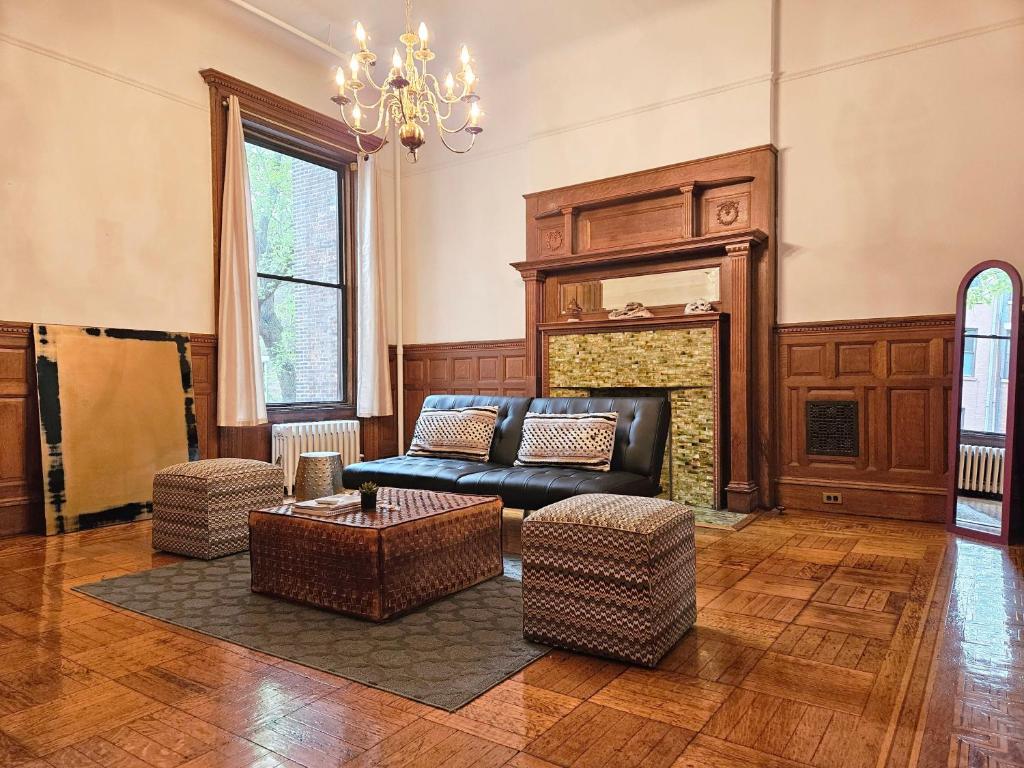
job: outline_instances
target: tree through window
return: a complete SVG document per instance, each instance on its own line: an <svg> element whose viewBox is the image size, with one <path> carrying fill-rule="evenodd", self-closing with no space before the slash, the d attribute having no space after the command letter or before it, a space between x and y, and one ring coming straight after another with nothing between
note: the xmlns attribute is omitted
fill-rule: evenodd
<svg viewBox="0 0 1024 768"><path fill-rule="evenodd" d="M260 345L266 402L273 405L329 403L345 401L345 321L346 293L343 250L343 168L247 134L246 147L256 255Z"/></svg>

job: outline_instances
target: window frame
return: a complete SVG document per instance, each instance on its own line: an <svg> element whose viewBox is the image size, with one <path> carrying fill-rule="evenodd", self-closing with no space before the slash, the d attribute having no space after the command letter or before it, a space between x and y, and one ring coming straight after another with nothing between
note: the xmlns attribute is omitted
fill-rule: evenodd
<svg viewBox="0 0 1024 768"><path fill-rule="evenodd" d="M227 96L238 97L243 117L243 127L257 127L266 139L280 142L348 165L347 190L350 210L354 209L355 163L360 152L355 138L341 121L214 69L203 69L199 73L209 88L211 130L212 234L214 285L214 318L218 310L220 288L219 255L227 132ZM349 292L348 323L352 331L345 340L349 363L344 373L346 379L345 402L322 404L299 404L291 406L268 405L268 422L273 423L356 418L355 387L357 371L355 308L358 283L354 266L355 241L354 214L344 234L349 262L347 268ZM368 151L376 150L380 141L365 137L362 142ZM235 433L248 428L221 428Z"/></svg>
<svg viewBox="0 0 1024 768"><path fill-rule="evenodd" d="M971 368L970 373L962 372L963 378L976 379L977 349L977 341L979 329L972 327L964 329L964 345L963 354L965 363L970 353ZM970 342L970 351L968 354L968 342Z"/></svg>
<svg viewBox="0 0 1024 768"><path fill-rule="evenodd" d="M348 162L313 151L297 141L289 141L278 132L271 132L255 121L243 119L243 130L245 142L289 156L302 161L332 170L337 174L339 255L338 283L331 283L260 272L257 267L256 277L298 284L337 289L339 293L339 323L341 338L338 354L340 400L281 403L267 403L268 415L271 410L291 413L326 408L354 407L354 377L350 376L350 369L354 362L354 347L355 319L353 315L352 280L354 273L353 239L349 234L355 220L354 204L351 193L353 186L349 175L354 175Z"/></svg>

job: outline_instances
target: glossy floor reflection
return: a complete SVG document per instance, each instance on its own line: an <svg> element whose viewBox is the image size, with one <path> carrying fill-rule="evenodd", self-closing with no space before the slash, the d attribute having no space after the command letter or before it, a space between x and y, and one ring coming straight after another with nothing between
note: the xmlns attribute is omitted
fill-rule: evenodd
<svg viewBox="0 0 1024 768"><path fill-rule="evenodd" d="M54 538L28 537L0 540L0 765L24 768L246 768L364 766L512 766L519 768L651 766L718 768L849 768L931 766L1024 768L1024 557L1023 552L955 539L940 526L835 515L791 513L760 518L740 531L697 529L699 622L653 671L557 650L452 714L121 610L71 592L71 586L162 565L175 559L150 551L148 522ZM518 521L510 517L505 524L506 546L518 550Z"/></svg>
<svg viewBox="0 0 1024 768"><path fill-rule="evenodd" d="M1024 767L1024 547L1007 548L959 539L950 550L952 582L930 693L928 717L921 731L921 765Z"/></svg>

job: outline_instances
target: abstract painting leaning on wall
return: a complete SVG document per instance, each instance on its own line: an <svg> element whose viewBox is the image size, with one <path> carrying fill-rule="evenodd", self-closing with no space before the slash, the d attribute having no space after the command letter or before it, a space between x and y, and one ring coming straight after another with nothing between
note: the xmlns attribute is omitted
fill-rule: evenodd
<svg viewBox="0 0 1024 768"><path fill-rule="evenodd" d="M37 372L46 530L48 536L149 517L152 509L152 480L155 472L165 466L199 458L188 334L181 333L35 324L34 329Z"/></svg>

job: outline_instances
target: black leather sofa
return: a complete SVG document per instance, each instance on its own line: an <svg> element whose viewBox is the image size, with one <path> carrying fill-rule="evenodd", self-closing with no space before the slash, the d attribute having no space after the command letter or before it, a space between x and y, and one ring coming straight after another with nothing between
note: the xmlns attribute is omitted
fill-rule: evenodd
<svg viewBox="0 0 1024 768"><path fill-rule="evenodd" d="M453 395L430 395L424 402L424 407L453 408L477 405L495 405L499 407L497 424L488 463L453 459L400 456L353 464L344 469L343 485L353 490L366 481L383 487L413 488L500 496L506 507L534 510L559 500L583 493L612 493L652 497L660 492L660 476L669 422L668 404L664 399L652 397L606 398L531 398ZM619 413L611 470L607 472L555 467L513 467L527 411L545 413L575 413L614 412Z"/></svg>

